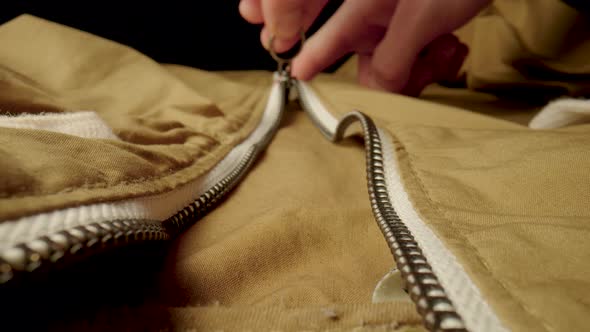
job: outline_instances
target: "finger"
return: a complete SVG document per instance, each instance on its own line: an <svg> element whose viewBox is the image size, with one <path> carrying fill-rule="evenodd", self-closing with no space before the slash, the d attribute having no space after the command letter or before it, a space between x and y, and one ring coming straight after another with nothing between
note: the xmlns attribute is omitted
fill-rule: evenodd
<svg viewBox="0 0 590 332"><path fill-rule="evenodd" d="M451 81L455 80L468 52L467 46L461 43L458 38L451 34L446 34L437 38L427 46L425 50L423 51L424 55L419 57L415 62L409 80L402 90L403 95L418 96L425 87L432 83L444 81Z"/></svg>
<svg viewBox="0 0 590 332"><path fill-rule="evenodd" d="M304 7L310 2L306 0L262 0L262 10L265 22L265 26L269 29L271 33L279 39L290 39L297 36L303 24Z"/></svg>
<svg viewBox="0 0 590 332"><path fill-rule="evenodd" d="M435 38L439 29L436 24L435 15L431 7L421 5L421 2L411 1L400 1L392 17L387 31L383 39L376 48L372 61L369 87L395 92L400 92L407 82L411 72L415 59L420 51L431 41Z"/></svg>
<svg viewBox="0 0 590 332"><path fill-rule="evenodd" d="M292 74L296 77L303 80L308 80L345 55L358 47L360 41L368 40L369 43L376 43L374 35L369 27L366 23L366 18L369 13L371 4L367 1L345 1L332 17L306 42L300 53L294 60L292 70Z"/></svg>
<svg viewBox="0 0 590 332"><path fill-rule="evenodd" d="M287 51L295 45L300 39L299 33L298 35L288 39L274 38L272 47L274 51L278 53L282 53ZM270 39L272 34L266 25L262 30L260 36L261 43L263 44L264 48L268 50L270 47L269 42L270 44Z"/></svg>
<svg viewBox="0 0 590 332"><path fill-rule="evenodd" d="M370 69L371 62L372 56L371 54L364 55L360 54L362 55L358 55L357 70L357 77L360 84L363 85L367 86L369 81Z"/></svg>
<svg viewBox="0 0 590 332"><path fill-rule="evenodd" d="M254 24L262 24L264 21L261 4L260 0L241 0L239 4L239 11L242 17L248 22Z"/></svg>
<svg viewBox="0 0 590 332"><path fill-rule="evenodd" d="M468 47L464 44L453 34L445 34L434 40L428 47L429 50L427 54L429 60L437 70L435 72L435 79L438 81L451 81L456 79L460 70L469 51Z"/></svg>
<svg viewBox="0 0 590 332"><path fill-rule="evenodd" d="M286 51L293 47L300 39L301 33L307 31L314 22L322 10L328 2L328 0L315 0L305 2L301 19L298 24L294 25L293 28L294 33L289 37L285 37L273 32L271 25L268 22L268 20L265 15L266 24L261 33L261 43L268 49L271 35L275 36L274 44L273 47L276 52L281 53ZM283 26L287 27L289 24L286 20L285 22L281 22L279 26L283 29Z"/></svg>
<svg viewBox="0 0 590 332"><path fill-rule="evenodd" d="M423 59L418 59L414 64L410 75L407 82L401 90L400 92L405 95L410 96L417 97L427 85L432 84L435 80L435 73L436 69L433 64Z"/></svg>
<svg viewBox="0 0 590 332"><path fill-rule="evenodd" d="M415 59L421 50L432 41L443 34L451 32L465 23L492 1L490 0L475 0L467 2L461 1L450 1L440 2L436 1L426 2L405 0L400 2L392 18L387 32L383 40L376 49L373 60L370 86L395 92L399 92L407 82Z"/></svg>

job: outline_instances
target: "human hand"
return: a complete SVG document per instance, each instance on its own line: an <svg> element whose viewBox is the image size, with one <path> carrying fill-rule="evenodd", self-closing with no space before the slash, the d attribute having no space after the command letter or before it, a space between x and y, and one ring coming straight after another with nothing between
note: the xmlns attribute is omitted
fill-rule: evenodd
<svg viewBox="0 0 590 332"><path fill-rule="evenodd" d="M308 80L350 52L358 54L358 77L361 84L373 88L410 95L418 95L427 84L437 81L451 79L456 75L467 53L467 48L450 33L464 24L492 1L489 0L346 0L337 11L306 43L292 63L292 75L303 80ZM264 24L261 34L261 42L266 48L271 35L275 35L274 51L285 52L297 43L301 29L307 30L329 0L241 0L239 8L242 16L252 24Z"/></svg>

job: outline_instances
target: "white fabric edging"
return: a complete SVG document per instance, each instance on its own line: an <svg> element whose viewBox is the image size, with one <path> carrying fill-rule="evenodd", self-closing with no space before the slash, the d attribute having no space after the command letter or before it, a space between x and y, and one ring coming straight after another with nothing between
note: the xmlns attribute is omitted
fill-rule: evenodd
<svg viewBox="0 0 590 332"><path fill-rule="evenodd" d="M394 153L393 140L387 132L378 129L383 151L383 162L385 174L385 180L391 204L402 221L413 235L459 315L461 316L468 330L476 332L486 332L507 331L480 293L478 289L454 256L419 216L411 202L408 195L403 186ZM310 106L306 109L314 120L320 122L321 129L326 131L329 139L333 137L339 122L324 106L313 90L307 85L301 82L300 85L302 96Z"/></svg>
<svg viewBox="0 0 590 332"><path fill-rule="evenodd" d="M76 112L52 113L30 114L26 113L13 116L0 115L0 127L23 129L33 129L51 131L86 138L119 139L112 131L110 127L94 112L88 111L80 111Z"/></svg>
<svg viewBox="0 0 590 332"><path fill-rule="evenodd" d="M327 138L331 140L338 126L339 122L326 108L308 83L301 81L297 81L297 86L300 92L299 96L308 107L303 107L314 120L318 122L321 127L320 129Z"/></svg>
<svg viewBox="0 0 590 332"><path fill-rule="evenodd" d="M424 222L418 214L410 200L408 195L403 186L394 154L394 148L391 136L384 131L379 130L379 134L383 148L385 179L392 206L402 221L410 231L424 254L440 282L469 331L480 331L485 332L508 331L484 299L478 289L454 256L428 226Z"/></svg>
<svg viewBox="0 0 590 332"><path fill-rule="evenodd" d="M0 252L17 244L31 241L37 238L75 227L103 221L133 219L152 221L163 221L195 200L232 171L252 146L260 142L278 120L281 111L274 106L280 104L279 99L281 94L279 85L275 84L272 89L264 112L261 121L255 130L242 142L233 149L210 171L203 176L176 189L162 194L123 200L117 202L93 204L57 210L0 223Z"/></svg>
<svg viewBox="0 0 590 332"><path fill-rule="evenodd" d="M590 100L567 98L558 99L550 103L541 110L529 123L529 127L533 129L554 129L579 124L590 123Z"/></svg>

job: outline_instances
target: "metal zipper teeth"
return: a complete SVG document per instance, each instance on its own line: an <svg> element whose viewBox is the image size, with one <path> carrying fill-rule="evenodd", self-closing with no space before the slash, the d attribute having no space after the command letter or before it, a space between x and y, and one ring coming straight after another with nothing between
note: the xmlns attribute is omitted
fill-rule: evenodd
<svg viewBox="0 0 590 332"><path fill-rule="evenodd" d="M396 212L391 203L387 188L383 163L383 152L380 137L377 128L371 118L362 113L357 111L349 113L340 120L335 132L331 133L319 119L313 110L313 106L309 104L307 98L299 98L303 108L310 117L312 121L328 139L334 142L340 141L344 136L346 129L352 124L358 121L362 125L365 145L368 189L372 210L375 218L393 255L407 290L419 313L423 318L425 326L431 331L467 331L464 323L439 281L415 239ZM301 87L297 86L300 96L302 92Z"/></svg>
<svg viewBox="0 0 590 332"><path fill-rule="evenodd" d="M8 286L25 278L65 266L81 259L123 246L148 242L167 241L179 234L185 229L196 222L215 207L242 179L251 167L259 154L265 149L278 129L283 113L289 82L284 76L280 76L277 82L280 86L281 96L281 104L277 120L257 144L253 144L245 153L233 170L193 202L163 222L143 220L120 220L99 222L64 230L48 236L41 237L29 242L19 244L2 252L0 259L0 286Z"/></svg>
<svg viewBox="0 0 590 332"><path fill-rule="evenodd" d="M418 312L423 318L426 327L432 331L466 331L465 323L455 309L450 299L447 295L415 239L409 230L402 221L392 206L388 192L383 165L383 157L381 141L378 131L373 121L365 115L359 112L354 112L349 116L354 116L361 122L364 132L365 147L366 151L368 191L374 216L389 246L406 286L407 291L416 305ZM343 129L337 131L342 133Z"/></svg>
<svg viewBox="0 0 590 332"><path fill-rule="evenodd" d="M163 223L170 232L176 235L188 227L192 225L215 207L228 192L232 190L245 175L262 149L257 145L253 145L246 153L237 166L233 169L231 173L212 187L192 203L168 219Z"/></svg>
<svg viewBox="0 0 590 332"><path fill-rule="evenodd" d="M3 256L0 260L0 285L7 286L15 282L64 266L74 261L103 251L121 246L148 241L161 241L169 239L170 235L161 223L139 220L119 220L94 223L65 230L46 236L41 237L27 243L19 244L4 251Z"/></svg>
<svg viewBox="0 0 590 332"><path fill-rule="evenodd" d="M101 253L119 247L148 242L166 241L171 239L196 222L215 207L221 200L243 177L252 164L260 148L255 144L247 152L230 174L217 183L193 202L163 222L140 220L122 220L99 222L64 230L48 236L44 236L29 242L20 244L6 250L0 261L0 285L8 285L23 278L30 277L33 273L38 274L62 267L89 256Z"/></svg>

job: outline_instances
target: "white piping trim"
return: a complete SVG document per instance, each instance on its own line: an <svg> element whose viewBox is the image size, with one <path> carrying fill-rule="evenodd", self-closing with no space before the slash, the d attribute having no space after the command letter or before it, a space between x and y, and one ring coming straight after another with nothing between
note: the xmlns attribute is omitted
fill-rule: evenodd
<svg viewBox="0 0 590 332"><path fill-rule="evenodd" d="M136 219L154 221L162 221L168 218L195 200L232 171L251 147L260 142L279 120L282 93L279 82L275 82L272 87L266 107L258 126L248 137L229 152L211 171L191 182L171 191L161 194L107 203L100 203L62 209L21 218L0 223L0 251L20 243L31 241L41 236L45 236L65 229L97 222L113 220Z"/></svg>
<svg viewBox="0 0 590 332"><path fill-rule="evenodd" d="M411 202L408 195L403 186L396 161L393 142L389 134L379 128L378 130L383 150L383 162L385 174L385 181L392 206L402 221L410 231L418 244L459 315L461 316L469 331L478 332L485 332L508 331L503 325L480 293L478 289L454 256L420 217ZM339 122L326 108L310 86L304 82L298 81L301 91L300 97L311 106L305 109L311 116L313 120L319 122L322 132L327 131L327 138L333 137Z"/></svg>
<svg viewBox="0 0 590 332"><path fill-rule="evenodd" d="M461 316L469 331L480 331L485 332L508 331L503 325L483 297L478 289L452 253L445 246L437 236L425 223L418 214L403 186L394 152L394 146L391 136L383 130L379 130L379 134L383 148L385 179L391 203L401 220L408 228L424 254L448 296L451 300L457 312Z"/></svg>
<svg viewBox="0 0 590 332"><path fill-rule="evenodd" d="M529 123L529 127L533 129L553 129L576 125L579 124L590 123L590 100L569 98L561 98L551 102L542 109Z"/></svg>
<svg viewBox="0 0 590 332"><path fill-rule="evenodd" d="M320 131L331 141L337 129L339 122L326 108L308 83L298 80L294 82L298 87L300 92L299 97L303 102L309 106L304 108L312 118L316 122L321 126Z"/></svg>
<svg viewBox="0 0 590 332"><path fill-rule="evenodd" d="M89 138L108 139L119 140L119 138L113 133L111 129L95 112L87 111L78 111L74 112L54 113L43 113L39 114L23 113L13 116L0 115L0 127L10 128L43 130L66 134L80 137Z"/></svg>

